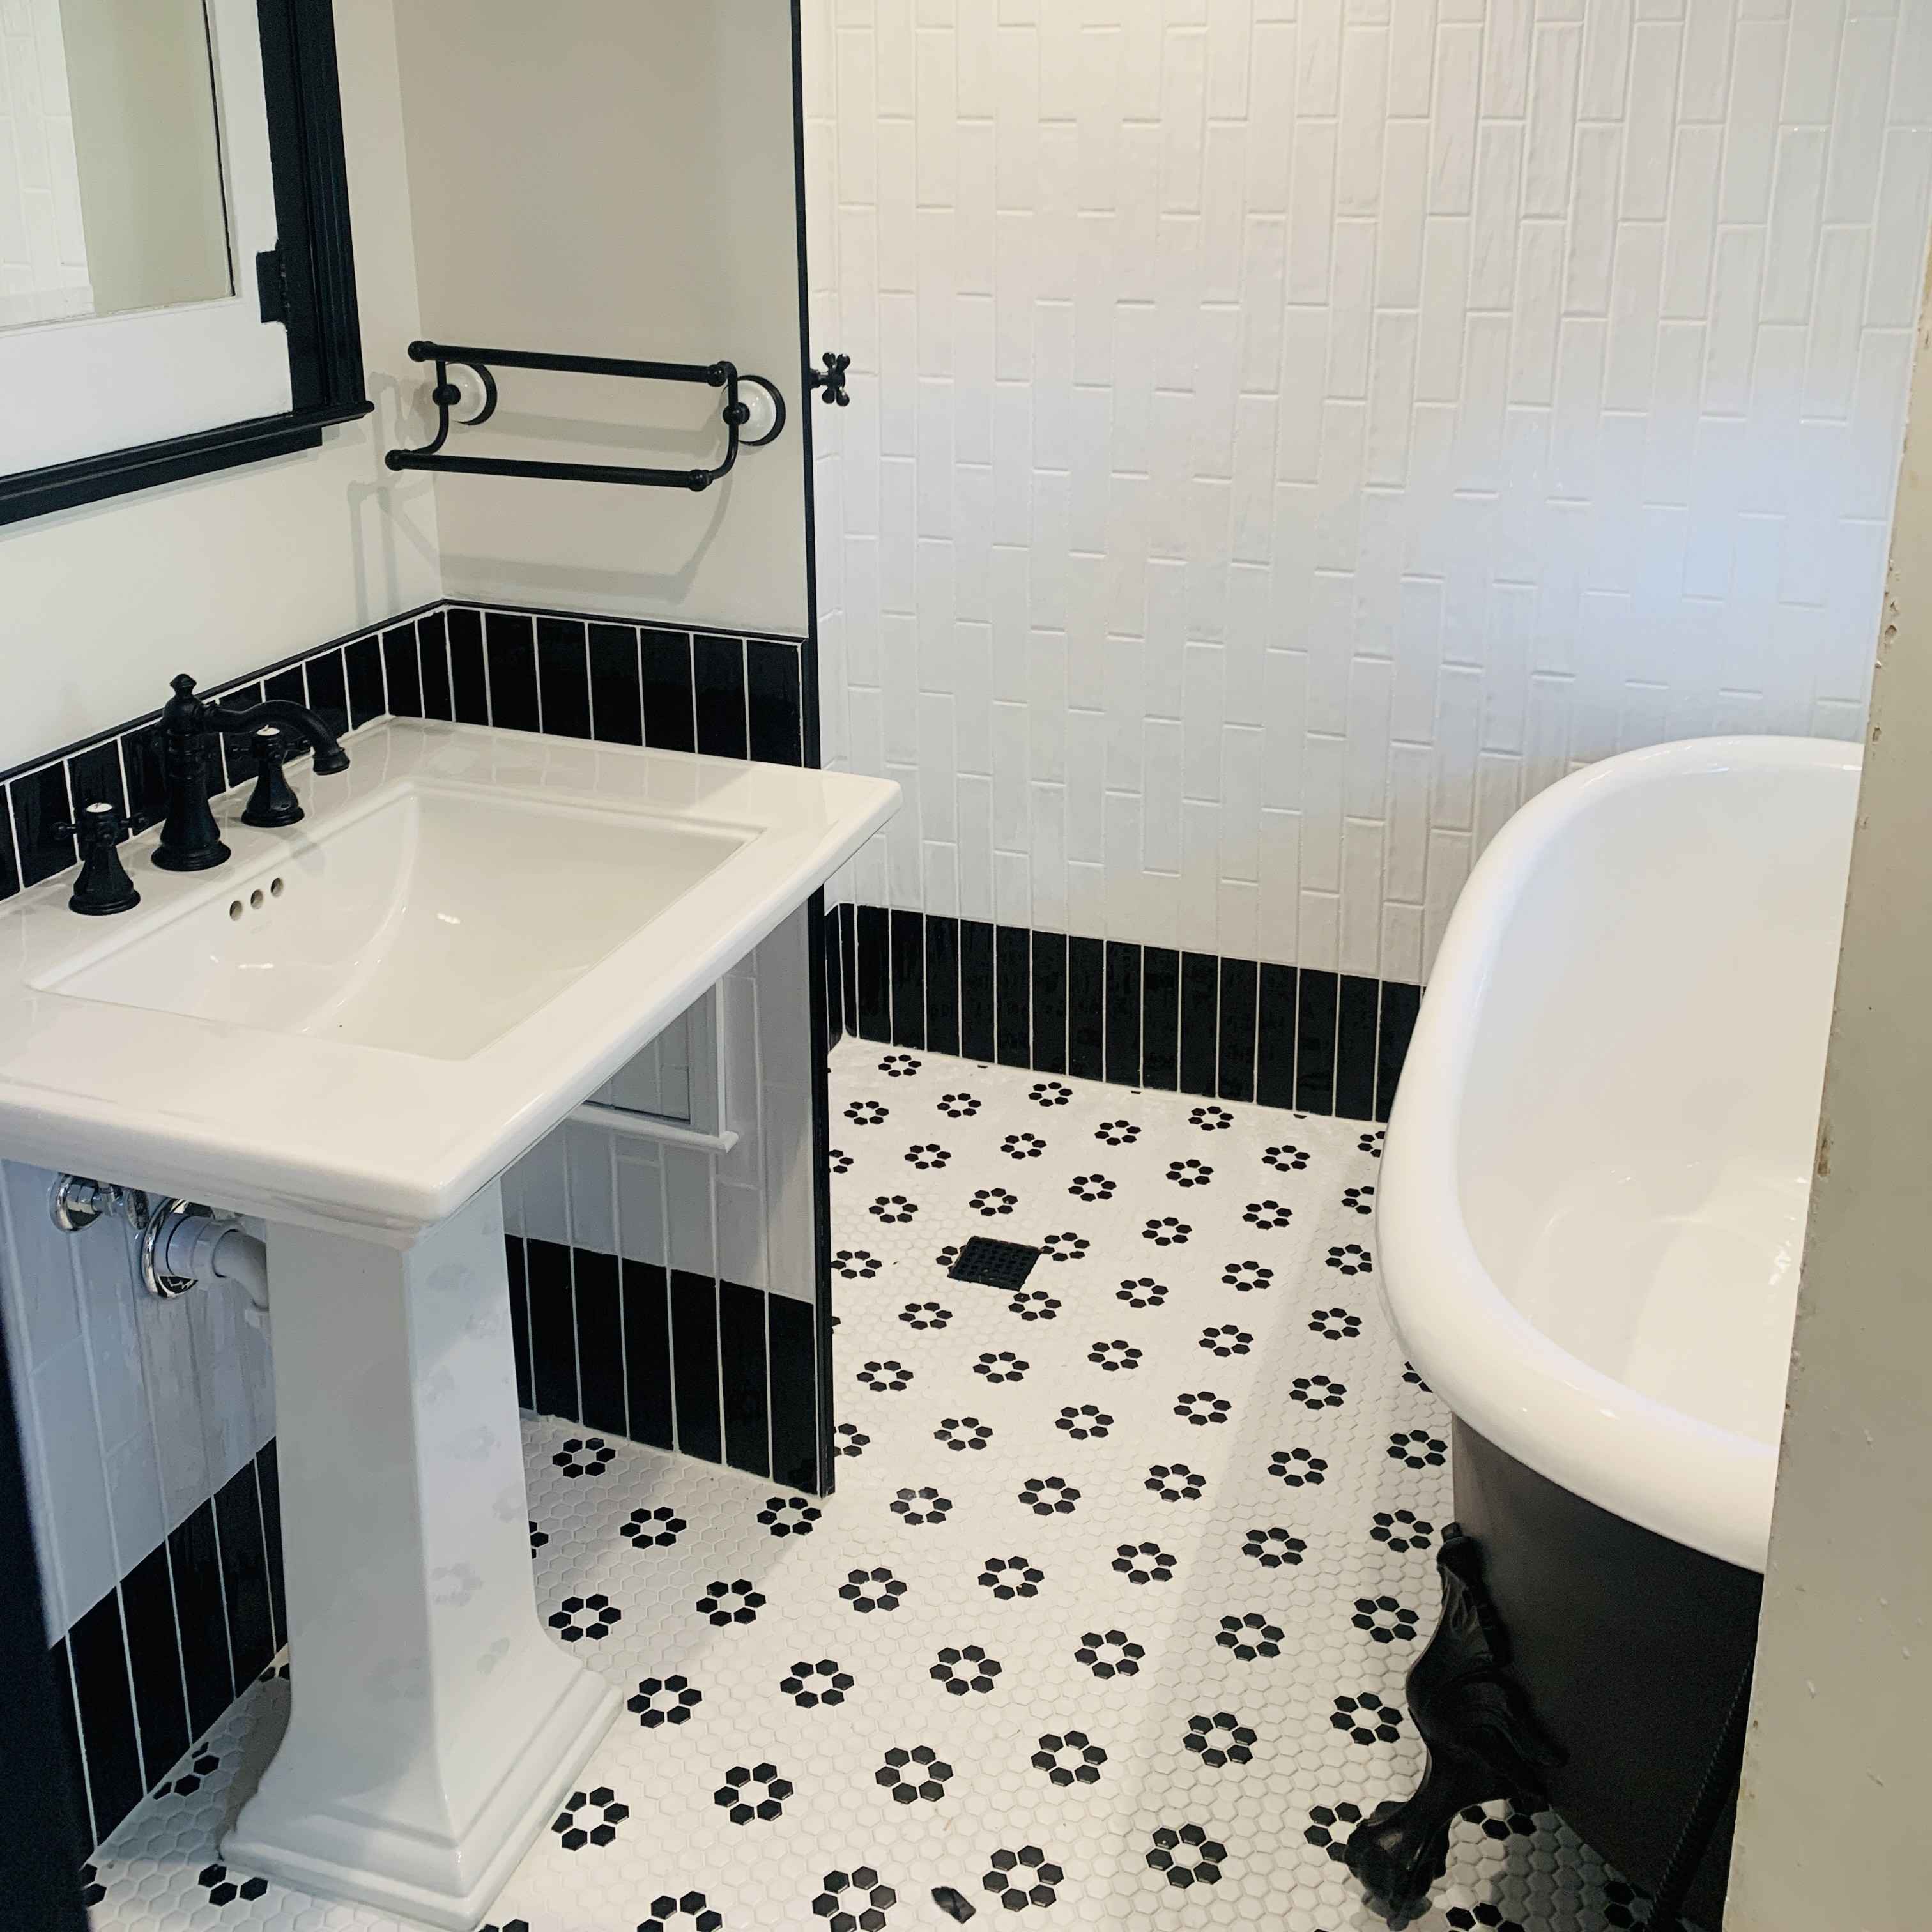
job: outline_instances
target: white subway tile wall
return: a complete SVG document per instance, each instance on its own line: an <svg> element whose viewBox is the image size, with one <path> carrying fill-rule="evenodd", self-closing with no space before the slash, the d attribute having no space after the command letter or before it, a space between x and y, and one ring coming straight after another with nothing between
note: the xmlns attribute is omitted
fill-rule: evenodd
<svg viewBox="0 0 1932 1932"><path fill-rule="evenodd" d="M0 328L92 314L93 304L83 229L79 176L58 0L0 0Z"/></svg>
<svg viewBox="0 0 1932 1932"><path fill-rule="evenodd" d="M274 1434L272 1384L266 1336L244 1316L244 1297L230 1284L214 1282L192 1296L161 1302L140 1291L134 1238L124 1221L108 1216L76 1236L59 1233L48 1215L52 1173L16 1162L0 1162L0 1280L50 1637L64 1633L254 1456Z"/></svg>
<svg viewBox="0 0 1932 1932"><path fill-rule="evenodd" d="M1924 252L1932 157L1932 0L806 0L805 45L813 346L852 356L850 407L815 412L825 761L898 778L905 809L827 896L1408 981L1422 980L1472 859L1522 801L1578 764L1660 739L1729 730L1856 735L1864 718Z"/></svg>
<svg viewBox="0 0 1932 1932"><path fill-rule="evenodd" d="M720 1022L725 1085L720 1118L738 1137L728 1154L642 1141L584 1123L568 1122L541 1141L503 1176L506 1226L509 1234L717 1278L809 1304L815 1300L812 1116L812 1052L806 914L802 908L789 916L722 981Z"/></svg>

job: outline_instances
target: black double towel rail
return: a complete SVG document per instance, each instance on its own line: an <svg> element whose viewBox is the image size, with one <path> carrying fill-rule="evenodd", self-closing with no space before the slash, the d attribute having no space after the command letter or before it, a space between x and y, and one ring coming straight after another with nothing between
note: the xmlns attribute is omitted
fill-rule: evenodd
<svg viewBox="0 0 1932 1932"><path fill-rule="evenodd" d="M421 470L704 490L730 472L741 448L760 448L775 440L786 424L786 406L777 388L762 376L742 374L728 360L702 364L538 352L448 344L418 340L408 346L411 360L435 364L436 380L430 395L438 410L438 428L431 443L420 448L392 451L386 459L392 470ZM722 417L728 440L723 460L713 466L680 470L646 466L456 455L442 453L453 424L452 410L462 398L448 372L452 364L472 370L483 383L483 407L472 417L454 420L466 427L488 422L498 406L496 369L522 368L626 379L699 384L724 392ZM755 439L741 436L751 412L740 395L743 385L755 386L770 398L775 416L770 429Z"/></svg>

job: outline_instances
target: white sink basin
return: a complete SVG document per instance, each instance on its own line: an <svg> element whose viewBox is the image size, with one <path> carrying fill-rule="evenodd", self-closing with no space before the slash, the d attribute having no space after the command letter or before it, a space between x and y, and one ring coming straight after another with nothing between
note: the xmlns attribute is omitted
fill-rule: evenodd
<svg viewBox="0 0 1932 1932"><path fill-rule="evenodd" d="M242 826L238 798L217 812L236 858L212 874L165 874L146 862L154 833L123 850L144 902L134 913L90 922L65 910L66 884L50 882L0 911L0 1144L14 1156L297 1223L404 1241L458 1207L580 1101L832 872L895 808L898 788L877 779L394 720L357 734L350 771L333 778L299 773L309 817L281 832Z"/></svg>
<svg viewBox="0 0 1932 1932"><path fill-rule="evenodd" d="M692 829L669 821L416 781L329 826L274 871L259 908L250 892L196 904L92 962L62 969L40 982L44 991L447 1059L466 1059L548 1002L746 844L742 829Z"/></svg>
<svg viewBox="0 0 1932 1932"><path fill-rule="evenodd" d="M212 874L156 870L152 832L124 852L144 902L134 912L92 921L67 910L68 880L47 882L0 909L0 1154L266 1218L292 1695L287 1733L224 1842L231 1868L459 1932L476 1926L614 1718L618 1692L550 1639L538 1618L531 1575L498 1175L826 880L896 806L898 788L879 780L394 720L356 735L345 775L297 774L308 818L278 832L241 825L238 799L217 811L234 859Z"/></svg>

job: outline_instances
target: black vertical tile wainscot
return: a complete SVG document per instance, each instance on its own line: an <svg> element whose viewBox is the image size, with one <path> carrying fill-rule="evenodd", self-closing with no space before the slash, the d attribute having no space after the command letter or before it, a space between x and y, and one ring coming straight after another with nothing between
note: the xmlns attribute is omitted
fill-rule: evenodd
<svg viewBox="0 0 1932 1932"><path fill-rule="evenodd" d="M1405 982L1013 927L848 904L832 909L827 970L833 981L834 1028L873 1040L1050 1072L1362 1120L1387 1119L1420 1004L1420 987Z"/></svg>

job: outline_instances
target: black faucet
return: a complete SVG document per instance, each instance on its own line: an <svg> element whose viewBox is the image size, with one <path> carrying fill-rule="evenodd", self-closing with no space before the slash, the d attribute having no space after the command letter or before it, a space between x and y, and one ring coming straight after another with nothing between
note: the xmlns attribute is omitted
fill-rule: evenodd
<svg viewBox="0 0 1932 1932"><path fill-rule="evenodd" d="M166 817L152 862L160 868L188 872L218 866L230 856L208 803L203 741L216 734L252 734L264 726L278 727L281 736L273 742L278 751L292 736L314 747L315 772L326 775L344 772L351 763L332 731L314 712L290 700L272 699L241 709L194 696L195 679L182 674L171 680L174 694L160 715L166 801ZM270 823L291 823L285 814Z"/></svg>

